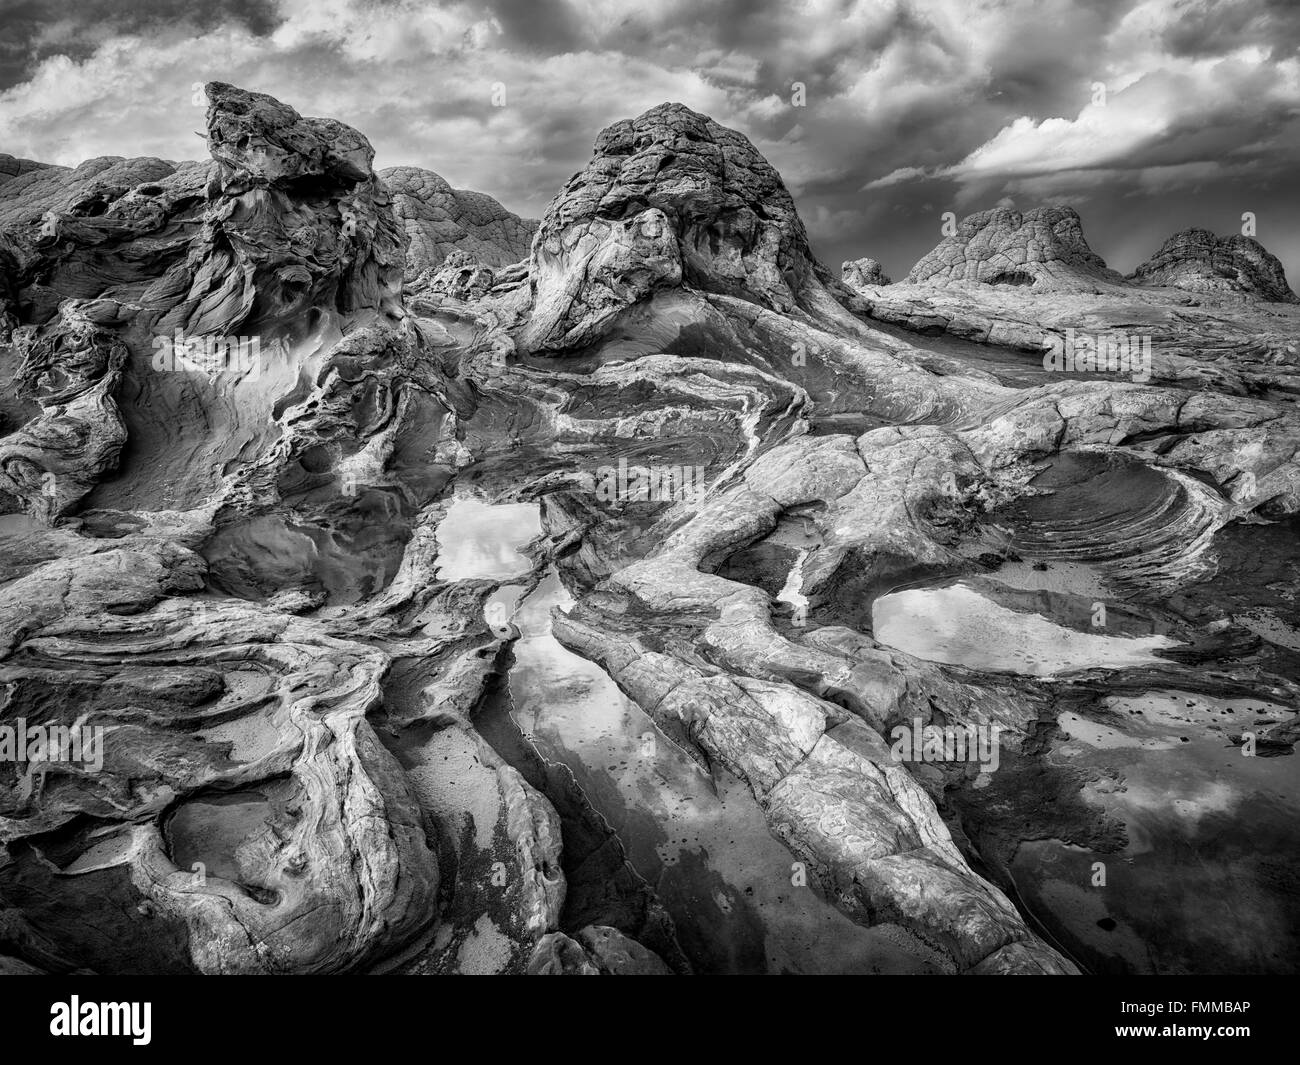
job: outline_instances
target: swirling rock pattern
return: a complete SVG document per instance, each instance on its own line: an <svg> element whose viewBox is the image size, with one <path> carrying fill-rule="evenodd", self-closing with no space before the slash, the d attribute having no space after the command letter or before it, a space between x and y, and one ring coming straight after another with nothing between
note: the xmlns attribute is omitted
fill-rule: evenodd
<svg viewBox="0 0 1300 1065"><path fill-rule="evenodd" d="M330 972L372 963L431 926L440 880L427 820L397 763L367 723L390 658L374 648L336 639L317 624L243 601L200 602L173 598L202 588L208 563L192 549L213 536L212 518L226 505L224 522L274 503L291 456L339 433L338 416L354 409L350 385L368 353L401 350L401 337L388 315L401 299L401 240L364 137L330 120L309 120L270 98L215 83L208 86L210 166L146 161L90 163L72 172L37 170L6 184L6 212L16 249L21 362L14 377L38 410L3 440L5 487L31 516L51 523L114 472L113 509L71 542L34 533L25 540L31 563L5 586L7 719L69 725L88 716L109 731L104 766L93 774L51 762L48 775L12 780L3 816L5 900L20 917L7 934L40 965L117 971ZM190 365L157 338L236 334L287 338L284 347L323 361L306 409L291 404L295 367L280 397L266 395L261 362ZM93 935L66 916L105 896L121 904L86 918ZM166 473L154 432L186 443ZM179 472L224 451L233 460L198 478ZM123 470L118 461L126 439L143 448ZM156 502L135 488L145 481L162 490Z"/></svg>
<svg viewBox="0 0 1300 1065"><path fill-rule="evenodd" d="M207 87L209 163L98 159L73 170L9 164L0 192L1 291L14 336L4 349L0 538L0 724L102 729L102 761L0 762L0 966L17 971L638 974L763 970L791 963L706 949L719 925L769 940L782 914L751 905L718 868L675 891L649 785L629 805L582 786L547 734L621 698L659 782L666 759L716 799L729 834L751 824L778 853L779 901L861 947L859 971L1068 974L1081 968L1069 947L1042 936L1014 888L1015 835L1115 847L1116 828L1081 799L1087 781L1053 759L1061 709L1123 732L1108 699L1169 688L1300 706L1291 650L1230 603L1259 596L1285 630L1293 608L1281 576L1226 594L1219 574L1300 511L1300 422L1292 408L1295 323L1288 304L1193 308L1186 292L1126 285L1089 250L1071 209L976 214L897 286L869 259L847 264L840 282L815 258L790 192L746 137L674 103L601 131L590 163L561 190L536 229L411 167L377 174L361 133L217 82ZM1026 675L907 652L883 642L872 611L891 592L1030 566L1086 566L1122 625L1152 624L1175 650L1137 666ZM1048 373L1038 359L1054 338L1130 325L1139 312L1173 344L1145 381ZM987 775L968 760L907 761L891 750L894 730L916 726L998 730L1003 768ZM1023 614L1088 597L988 580L998 604ZM467 535L455 516L468 503L511 516ZM546 655L585 658L570 677L537 664ZM1290 717L1265 737L1280 754L1297 734ZM682 865L708 859L679 844Z"/></svg>
<svg viewBox="0 0 1300 1065"><path fill-rule="evenodd" d="M826 286L838 284L811 254L805 228L779 175L744 136L678 104L665 104L606 128L597 138L593 160L566 185L545 213L532 247L529 276L533 297L529 325L521 340L531 350L578 349L594 340L620 313L657 290L685 285L703 292L745 297L773 310L842 317Z"/></svg>

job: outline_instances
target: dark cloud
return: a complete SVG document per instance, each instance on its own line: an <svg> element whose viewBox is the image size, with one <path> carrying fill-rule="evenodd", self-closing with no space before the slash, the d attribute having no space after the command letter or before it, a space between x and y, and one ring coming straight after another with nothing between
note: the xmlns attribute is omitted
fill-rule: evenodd
<svg viewBox="0 0 1300 1065"><path fill-rule="evenodd" d="M591 44L590 35L578 13L564 0L488 0L485 7L498 21L502 29L504 45L521 52L551 55L565 54L583 49Z"/></svg>
<svg viewBox="0 0 1300 1065"><path fill-rule="evenodd" d="M1020 22L1009 36L998 43L989 56L988 100L1005 109L1019 109L1021 113L1051 114L1077 110L1090 94L1092 84L1103 77L1105 59L1102 39L1123 12L1121 3L1106 3Z"/></svg>
<svg viewBox="0 0 1300 1065"><path fill-rule="evenodd" d="M0 39L0 91L23 81L40 61L54 55L64 55L76 61L91 57L107 38L118 35L153 34L170 27L189 28L198 33L228 24L240 24L256 35L267 35L279 24L275 0L207 0L200 4L190 0L0 0L0 24L4 32Z"/></svg>
<svg viewBox="0 0 1300 1065"><path fill-rule="evenodd" d="M1300 49L1300 6L1293 0L1181 0L1175 7L1175 17L1163 34L1163 42L1173 54L1198 57L1219 55L1246 46L1259 46L1276 58L1294 57Z"/></svg>

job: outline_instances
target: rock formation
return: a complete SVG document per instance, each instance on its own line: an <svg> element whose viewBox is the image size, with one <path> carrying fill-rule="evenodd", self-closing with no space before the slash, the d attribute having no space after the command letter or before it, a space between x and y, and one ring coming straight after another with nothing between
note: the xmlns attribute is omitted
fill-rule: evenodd
<svg viewBox="0 0 1300 1065"><path fill-rule="evenodd" d="M1220 293L1238 293L1269 301L1294 303L1299 299L1289 286L1281 263L1254 238L1237 234L1222 239L1206 229L1193 228L1178 233L1168 239L1152 257L1137 267L1130 279L1144 285L1167 286L1197 292Z"/></svg>
<svg viewBox="0 0 1300 1065"><path fill-rule="evenodd" d="M408 781L364 719L378 699L387 656L263 605L175 598L202 588L209 563L194 549L213 536L216 515L227 531L277 503L280 479L328 426L366 391L382 405L366 366L401 358L403 339L397 325L367 325L399 308L402 260L398 230L363 137L331 120L305 119L273 99L215 83L208 86L210 166L108 161L67 172L38 171L21 191L7 187L6 216L17 251L18 395L31 396L35 413L0 442L3 487L39 524L15 527L16 563L5 586L7 720L71 727L89 717L109 733L97 773L53 760L8 780L1 893L17 915L5 934L40 964L119 971L332 972L376 959L429 925L439 868ZM111 475L117 482L72 534L47 527ZM314 360L318 366L295 406L289 388ZM138 450L124 468L120 453L128 438Z"/></svg>
<svg viewBox="0 0 1300 1065"><path fill-rule="evenodd" d="M361 133L217 82L208 86L208 163L118 160L22 171L0 187L1 292L14 337L0 349L0 683L0 743L46 729L60 756L0 761L0 965L12 971L639 974L793 971L1042 974L1206 966L1193 913L1149 920L1150 891L1092 901L1089 863L1113 859L1158 882L1175 847L1125 854L1124 793L1162 795L1140 773L1184 736L1217 764L1232 743L1286 755L1296 735L1294 536L1300 497L1292 308L1218 307L1202 321L1167 291L1117 284L1065 208L975 215L897 286L864 259L837 281L813 254L790 192L746 137L674 103L612 125L545 213L534 236L406 167L376 175ZM1044 368L1048 340L1129 327L1138 313L1184 344L1149 375ZM1248 970L1259 940L1285 935L1287 858L1258 878L1247 946L1215 945L1217 969ZM917 645L893 638L887 610L905 592L983 604L965 628L937 608ZM1106 946L1092 907L1114 906L1139 954ZM1023 669L995 665L978 652L1019 640ZM1060 841L1055 864L1025 858Z"/></svg>
<svg viewBox="0 0 1300 1065"><path fill-rule="evenodd" d="M920 259L907 276L906 282L942 286L958 282L975 282L995 286L1036 286L1068 291L1095 287L1098 282L1122 280L1087 244L1078 213L1066 205L1034 209L1024 214L1011 208L1000 207L966 216L958 225L956 233L944 239L931 253Z"/></svg>
<svg viewBox="0 0 1300 1065"><path fill-rule="evenodd" d="M620 313L655 292L685 285L702 291L743 298L775 311L839 315L826 289L830 273L812 257L805 228L779 175L744 136L678 104L665 104L606 128L597 138L592 161L568 182L544 215L533 244L529 272L533 298L530 325L522 341L531 350L577 349L595 339Z"/></svg>
<svg viewBox="0 0 1300 1065"><path fill-rule="evenodd" d="M407 270L412 277L441 265L451 252L460 251L491 267L505 266L526 258L537 226L536 220L518 218L489 196L476 192L454 189L438 174L418 167L402 166L381 171L379 175L390 191L395 210L406 233Z"/></svg>
<svg viewBox="0 0 1300 1065"><path fill-rule="evenodd" d="M945 334L956 340L1041 357L1062 352L1079 337L1150 345L1150 361L1139 378L1181 388L1208 387L1235 394L1274 389L1289 392L1300 384L1294 319L1266 301L1286 302L1287 289L1280 263L1249 238L1219 241L1201 229L1189 245L1175 236L1162 252L1126 279L1105 268L1083 241L1077 215L1067 207L1028 212L1017 228L1014 213L1001 208L968 217L957 235L945 239L915 266L906 280L883 291L879 283L864 283L846 264L845 283L860 298L855 307L876 321L924 336ZM1024 357L989 354L980 357L1005 383L1050 380ZM1008 273L1002 247L1014 258L1047 259ZM1056 217L1055 235L1044 236L1044 220ZM1224 268L1216 278L1209 262L1216 254Z"/></svg>
<svg viewBox="0 0 1300 1065"><path fill-rule="evenodd" d="M888 285L892 283L879 262L871 258L862 258L857 260L847 261L842 264L842 281L852 289Z"/></svg>
<svg viewBox="0 0 1300 1065"><path fill-rule="evenodd" d="M493 286L495 278L493 270L488 266L474 259L469 253L457 249L450 252L438 267L425 270L412 281L409 286L413 293L420 293L463 301L476 299L487 293Z"/></svg>
<svg viewBox="0 0 1300 1065"><path fill-rule="evenodd" d="M0 153L0 186L17 178L26 176L43 169L48 169L50 165L31 160Z"/></svg>

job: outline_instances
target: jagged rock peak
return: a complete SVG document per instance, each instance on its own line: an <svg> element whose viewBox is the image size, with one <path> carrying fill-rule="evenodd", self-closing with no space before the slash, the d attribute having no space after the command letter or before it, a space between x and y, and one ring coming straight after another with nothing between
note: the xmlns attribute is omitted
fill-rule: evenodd
<svg viewBox="0 0 1300 1065"><path fill-rule="evenodd" d="M345 316L359 310L395 307L401 296L402 236L385 190L370 168L374 150L361 134L331 119L305 118L279 100L220 82L208 83L207 139L212 161L177 164L155 159L96 158L75 168L25 168L0 188L0 226L8 229L9 242L1 317L39 326L52 321L63 299L98 300L102 305L87 313L96 321L121 323L141 312L160 336L178 329L197 336L239 335L280 326L295 328L314 310L332 307Z"/></svg>
<svg viewBox="0 0 1300 1065"><path fill-rule="evenodd" d="M207 114L208 148L217 167L208 188L207 226L220 230L248 275L226 270L221 297L202 290L211 281L203 271L195 275L187 300L163 324L172 325L183 315L189 328L207 333L219 326L226 331L239 323L268 325L294 322L311 308L330 306L346 315L361 309L383 307L393 311L399 299L404 255L401 235L387 190L372 169L374 150L364 135L335 119L302 117L294 108L270 96L212 81L205 88L209 104ZM218 245L209 254L221 255Z"/></svg>
<svg viewBox="0 0 1300 1065"><path fill-rule="evenodd" d="M1239 293L1275 302L1300 302L1288 283L1281 262L1253 238L1239 234L1221 238L1204 228L1189 228L1170 237L1150 259L1138 266L1130 278L1144 285L1167 286L1195 291Z"/></svg>
<svg viewBox="0 0 1300 1065"><path fill-rule="evenodd" d="M492 267L506 266L527 258L538 221L515 215L490 196L483 193L452 188L447 181L435 172L417 166L398 166L381 171L380 176L390 189L394 209L407 235L407 275L412 279L427 270L439 267L450 253L456 250L466 252L477 261Z"/></svg>
<svg viewBox="0 0 1300 1065"><path fill-rule="evenodd" d="M208 149L222 171L223 187L269 185L300 179L321 178L345 187L373 178L373 149L368 140L356 130L331 118L304 118L294 108L266 94L251 92L220 81L206 84Z"/></svg>
<svg viewBox="0 0 1300 1065"><path fill-rule="evenodd" d="M1005 206L970 214L959 223L956 233L947 237L913 267L906 279L908 283L926 283L940 286L955 282L977 282L996 285L1033 285L1045 288L1087 287L1098 281L1120 282L1124 279L1092 251L1084 237L1079 214L1070 206L1054 205L1023 213Z"/></svg>
<svg viewBox="0 0 1300 1065"><path fill-rule="evenodd" d="M846 261L842 264L842 281L852 289L888 285L893 283L879 262L873 258L865 257L856 260Z"/></svg>

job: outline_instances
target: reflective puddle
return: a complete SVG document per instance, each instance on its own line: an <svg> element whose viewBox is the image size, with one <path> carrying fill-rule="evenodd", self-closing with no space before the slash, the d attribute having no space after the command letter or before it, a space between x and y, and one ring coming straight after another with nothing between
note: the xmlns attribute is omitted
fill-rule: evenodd
<svg viewBox="0 0 1300 1065"><path fill-rule="evenodd" d="M618 835L634 869L657 893L676 924L678 940L697 972L757 973L770 972L938 972L938 958L898 928L865 929L849 920L797 877L793 855L773 837L747 785L722 772L715 779L666 738L600 667L564 649L551 633L551 611L568 608L573 602L553 567L530 594L519 600L520 586L507 584L487 602L489 613L513 622L520 630L509 680L513 719L541 757L567 767L588 801ZM440 575L463 579L492 576L506 581L528 571L527 560L519 550L540 531L536 507L493 507L457 500L438 534L448 551Z"/></svg>
<svg viewBox="0 0 1300 1065"><path fill-rule="evenodd" d="M1022 901L1081 962L1095 973L1293 973L1300 946L1300 761L1295 757L1246 757L1226 737L1291 717L1291 710L1254 699L1216 700L1173 690L1106 700L1110 708L1124 715L1123 730L1065 713L1060 720L1065 737L1048 758L1096 772L1082 797L1123 823L1128 842L1118 853L1096 852L1055 839L1027 841L1019 846L1010 868Z"/></svg>
<svg viewBox="0 0 1300 1065"><path fill-rule="evenodd" d="M470 498L456 498L436 531L439 554L436 574L440 579L457 580L477 578L502 579L523 576L530 572L532 564L520 549L541 533L539 509L536 504L486 504Z"/></svg>
<svg viewBox="0 0 1300 1065"><path fill-rule="evenodd" d="M1044 677L1090 668L1116 669L1161 662L1153 651L1178 645L1166 635L1130 636L1103 635L1061 625L1037 613L1014 610L992 599L969 581L958 581L947 585L903 590L879 597L872 605L873 631L878 642L924 660L988 670ZM1087 613L1079 620L1087 624Z"/></svg>
<svg viewBox="0 0 1300 1065"><path fill-rule="evenodd" d="M566 650L551 636L550 610L572 604L554 570L521 605L514 619L521 630L510 680L515 720L543 757L566 764L589 800L617 832L635 869L654 888L676 922L679 942L699 972L933 972L933 958L898 929L862 929L805 886L795 886L794 857L773 837L747 785L722 772L712 779L687 755L656 731L651 721L598 666Z"/></svg>

